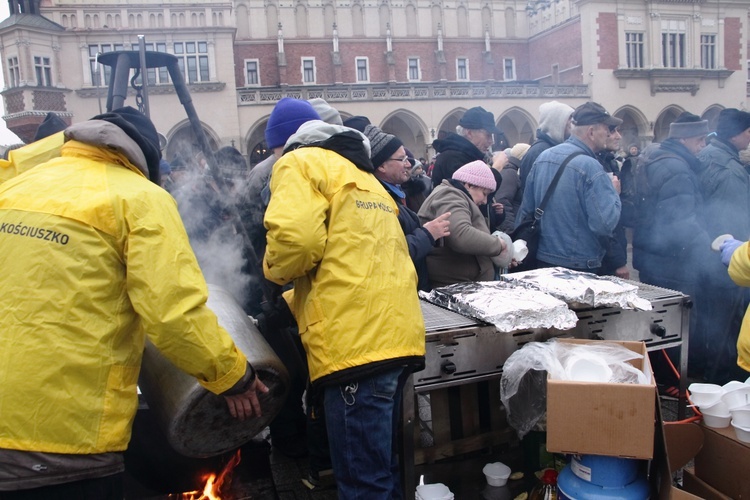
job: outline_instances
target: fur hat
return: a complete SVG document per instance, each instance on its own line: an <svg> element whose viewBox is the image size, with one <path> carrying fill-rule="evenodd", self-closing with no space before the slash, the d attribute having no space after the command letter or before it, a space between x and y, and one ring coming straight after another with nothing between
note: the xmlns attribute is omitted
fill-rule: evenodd
<svg viewBox="0 0 750 500"><path fill-rule="evenodd" d="M404 144L395 136L384 132L378 127L374 125L367 125L364 130L364 134L369 138L371 149L371 153L370 157L375 168L377 168L385 163L393 153L397 151Z"/></svg>
<svg viewBox="0 0 750 500"><path fill-rule="evenodd" d="M313 120L318 120L321 118L309 102L304 100L285 97L278 101L269 118L265 132L265 138L268 149L274 149L285 145L286 141L298 130L299 126L308 121Z"/></svg>
<svg viewBox="0 0 750 500"><path fill-rule="evenodd" d="M572 107L566 104L555 101L551 101L542 104L539 108L540 115L539 122L539 130L550 137L557 142L560 143L565 140L565 130L568 122L574 111Z"/></svg>
<svg viewBox="0 0 750 500"><path fill-rule="evenodd" d="M91 120L101 120L106 121L115 125L122 129L129 137L135 141L142 151L146 160L148 171L148 176L150 180L158 184L160 180L160 170L159 166L161 157L161 152L159 146L159 138L155 127L148 117L134 108L127 106L100 115L94 116Z"/></svg>
<svg viewBox="0 0 750 500"><path fill-rule="evenodd" d="M319 115L321 120L327 123L335 125L343 125L341 117L338 111L332 107L322 98L316 98L308 100L308 101Z"/></svg>
<svg viewBox="0 0 750 500"><path fill-rule="evenodd" d="M718 118L716 133L720 139L727 140L741 133L750 128L750 113L733 108L728 108L721 111Z"/></svg>
<svg viewBox="0 0 750 500"><path fill-rule="evenodd" d="M673 138L677 139L682 138L687 138L705 136L709 133L708 124L708 120L703 120L697 115L688 112L684 112L679 115L675 121L670 124L669 138Z"/></svg>
<svg viewBox="0 0 750 500"><path fill-rule="evenodd" d="M494 176L489 166L481 160L475 160L457 169L452 176L452 179L479 187L495 191L497 184Z"/></svg>

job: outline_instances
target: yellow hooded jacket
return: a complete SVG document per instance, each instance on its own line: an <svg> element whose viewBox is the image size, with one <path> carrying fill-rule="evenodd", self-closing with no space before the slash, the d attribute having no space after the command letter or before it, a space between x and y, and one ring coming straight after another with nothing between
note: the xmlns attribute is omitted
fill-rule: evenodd
<svg viewBox="0 0 750 500"><path fill-rule="evenodd" d="M7 180L16 176L42 163L59 156L64 140L64 134L62 131L39 140L15 150L8 151L8 160L4 160L0 159L0 184Z"/></svg>
<svg viewBox="0 0 750 500"><path fill-rule="evenodd" d="M422 363L425 350L425 330L416 288L416 272L409 255L406 241L397 218L397 205L373 175L357 168L352 162L333 151L317 147L305 147L285 154L274 166L270 187L272 196L264 218L268 230L264 272L268 279L279 284L294 282L294 289L285 296L297 321L302 341L307 353L311 381L322 383L359 371L377 370L381 366Z"/></svg>
<svg viewBox="0 0 750 500"><path fill-rule="evenodd" d="M210 392L221 393L233 386L245 374L246 360L206 306L207 288L171 195L150 181L120 153L71 140L63 146L62 155L0 185L0 387L0 448L71 454L89 454L125 450L137 407L136 386L146 335L175 365L196 377Z"/></svg>
<svg viewBox="0 0 750 500"><path fill-rule="evenodd" d="M750 245L746 242L736 249L732 255L729 267L729 274L733 281L738 285L746 287L750 287ZM737 363L744 370L750 372L750 305L744 316L737 343L738 358Z"/></svg>

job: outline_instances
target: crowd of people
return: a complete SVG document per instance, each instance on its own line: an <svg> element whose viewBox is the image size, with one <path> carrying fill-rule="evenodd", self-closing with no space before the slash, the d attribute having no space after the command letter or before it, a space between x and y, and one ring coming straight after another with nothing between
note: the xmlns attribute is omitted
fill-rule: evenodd
<svg viewBox="0 0 750 500"><path fill-rule="evenodd" d="M210 158L178 158L160 162L160 144L152 122L135 110L123 108L71 126L54 122L48 136L15 151L5 160L0 195L0 252L15 263L0 278L4 291L0 335L4 346L0 377L0 497L43 498L74 492L77 498L122 498L122 450L126 447L135 410L135 383L145 335L210 391L224 395L230 412L243 419L260 412L258 396L267 390L206 306L206 280L230 290L290 372L290 397L271 425L271 444L290 457L309 456L308 487L315 488L324 469L333 469L340 498L402 498L397 452L400 403L406 378L424 366L424 327L417 291L463 282L495 280L503 273L553 266L628 279L634 267L643 282L692 296L689 357L690 377L718 383L745 377L750 365L750 329L747 317L737 345L743 314L748 305L750 214L750 168L739 155L750 146L750 113L735 109L722 110L714 132L703 119L686 111L671 124L668 138L659 144L621 146L620 120L594 101L574 108L552 100L539 107L539 127L531 144L495 145L499 131L493 113L478 106L466 110L454 131L432 143L436 153L429 163L408 150L401 139L359 115L345 120L326 101L283 98L273 107L264 136L272 156L250 169L238 149L223 146ZM540 217L538 251L521 261L514 256L512 233L526 219ZM659 372L656 379L668 394L675 383ZM725 234L721 252L711 252L711 242ZM72 390L84 390L86 397L69 399Z"/></svg>

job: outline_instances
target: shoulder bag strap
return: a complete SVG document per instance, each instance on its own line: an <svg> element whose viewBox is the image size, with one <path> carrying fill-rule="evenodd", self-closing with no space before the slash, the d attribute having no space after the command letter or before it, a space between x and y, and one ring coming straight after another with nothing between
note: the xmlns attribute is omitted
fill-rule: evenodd
<svg viewBox="0 0 750 500"><path fill-rule="evenodd" d="M544 212L544 209L556 187L565 168L570 161L577 156L584 154L583 150L573 153L566 158L561 165L555 175L549 187L548 188L542 201L535 210L534 217L537 220L541 219Z"/></svg>

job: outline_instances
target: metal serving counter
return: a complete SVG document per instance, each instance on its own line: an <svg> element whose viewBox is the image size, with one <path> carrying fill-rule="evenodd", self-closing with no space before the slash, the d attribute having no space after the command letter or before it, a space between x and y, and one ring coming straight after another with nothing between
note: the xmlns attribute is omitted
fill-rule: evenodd
<svg viewBox="0 0 750 500"><path fill-rule="evenodd" d="M416 484L414 473L415 463L427 462L469 450L513 440L516 436L512 429L497 430L505 421L499 403L499 386L503 365L510 355L528 342L543 342L554 337L628 341L644 341L650 351L673 347L680 349L680 391L684 394L687 382L687 356L690 298L679 292L632 281L627 282L638 287L638 296L649 301L653 307L651 311L624 310L616 307L573 308L578 318L576 326L571 330L535 329L500 332L492 325L454 312L424 300L421 301L426 333L426 365L424 370L413 374L406 386L403 399L403 435L402 464L406 498L413 498ZM451 413L451 417L464 422L444 424L446 437L454 431L461 435L460 442L431 453L418 449L417 395L421 393L436 394L439 401L445 400L440 409L432 408L433 416L442 411ZM484 417L472 414L471 406L489 398L483 409L492 416ZM486 395L471 393L466 386L470 384L481 385ZM685 401L680 401L678 418L684 418ZM466 438L468 430L475 430L482 437ZM448 402L451 398L460 409L448 409ZM462 401L467 393L469 401ZM499 432L502 436L489 436Z"/></svg>

